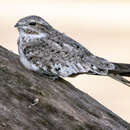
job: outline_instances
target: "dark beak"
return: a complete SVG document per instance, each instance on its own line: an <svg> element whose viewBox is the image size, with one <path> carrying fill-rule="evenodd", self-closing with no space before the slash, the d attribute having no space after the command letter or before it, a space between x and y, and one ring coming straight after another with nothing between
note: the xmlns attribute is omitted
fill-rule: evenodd
<svg viewBox="0 0 130 130"><path fill-rule="evenodd" d="M18 27L18 23L17 23L13 26L17 28Z"/></svg>

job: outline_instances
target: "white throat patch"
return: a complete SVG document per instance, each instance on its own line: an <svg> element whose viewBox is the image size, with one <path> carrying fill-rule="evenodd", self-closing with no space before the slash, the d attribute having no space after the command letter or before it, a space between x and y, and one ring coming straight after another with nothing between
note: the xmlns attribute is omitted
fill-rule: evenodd
<svg viewBox="0 0 130 130"><path fill-rule="evenodd" d="M22 32L21 31L19 37L21 41L23 37L26 41L27 42L29 42L31 38L31 41L35 40L36 39L44 38L48 35L45 33L33 34L29 34Z"/></svg>

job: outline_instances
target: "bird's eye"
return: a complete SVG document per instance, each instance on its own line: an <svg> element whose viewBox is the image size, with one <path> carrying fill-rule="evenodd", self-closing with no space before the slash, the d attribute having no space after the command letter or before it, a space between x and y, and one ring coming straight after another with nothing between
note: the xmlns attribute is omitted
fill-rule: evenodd
<svg viewBox="0 0 130 130"><path fill-rule="evenodd" d="M36 22L30 22L29 25L34 26L36 25Z"/></svg>

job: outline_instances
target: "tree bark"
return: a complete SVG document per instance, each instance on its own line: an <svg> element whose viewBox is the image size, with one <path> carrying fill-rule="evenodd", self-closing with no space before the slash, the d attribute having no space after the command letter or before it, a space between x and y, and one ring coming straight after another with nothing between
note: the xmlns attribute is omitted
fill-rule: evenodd
<svg viewBox="0 0 130 130"><path fill-rule="evenodd" d="M79 90L69 83L61 78L61 79L54 81L44 76L40 76L39 74L32 72L26 69L20 64L18 55L15 54L0 46L0 130L130 130L130 124L125 121L99 103L94 99L87 94Z"/></svg>

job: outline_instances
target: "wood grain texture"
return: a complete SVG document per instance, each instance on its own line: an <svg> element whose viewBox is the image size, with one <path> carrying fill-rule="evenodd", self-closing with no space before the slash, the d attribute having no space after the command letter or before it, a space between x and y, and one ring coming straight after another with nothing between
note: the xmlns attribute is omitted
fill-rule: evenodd
<svg viewBox="0 0 130 130"><path fill-rule="evenodd" d="M68 82L62 79L56 80L58 81L53 81L47 77L41 76L33 72L27 70L20 64L19 59L17 55L0 46L0 130L130 130L130 124L125 121L99 103L94 99L87 94L84 93L76 88ZM37 98L40 101L35 105L33 105L35 102Z"/></svg>

